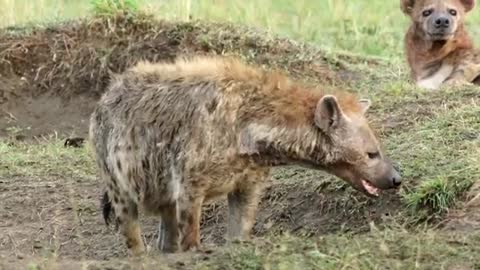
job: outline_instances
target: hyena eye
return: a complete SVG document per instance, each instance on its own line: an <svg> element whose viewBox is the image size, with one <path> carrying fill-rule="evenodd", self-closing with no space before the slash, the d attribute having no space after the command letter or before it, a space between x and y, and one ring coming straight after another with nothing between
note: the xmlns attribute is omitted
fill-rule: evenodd
<svg viewBox="0 0 480 270"><path fill-rule="evenodd" d="M427 9L429 10L424 10L422 13L423 16L426 17L430 16L432 14L433 10L431 9Z"/></svg>
<svg viewBox="0 0 480 270"><path fill-rule="evenodd" d="M457 11L453 9L450 9L449 12L452 16L456 16L457 15Z"/></svg>
<svg viewBox="0 0 480 270"><path fill-rule="evenodd" d="M380 157L380 153L378 151L376 152L369 152L367 153L369 158L371 159L375 159Z"/></svg>

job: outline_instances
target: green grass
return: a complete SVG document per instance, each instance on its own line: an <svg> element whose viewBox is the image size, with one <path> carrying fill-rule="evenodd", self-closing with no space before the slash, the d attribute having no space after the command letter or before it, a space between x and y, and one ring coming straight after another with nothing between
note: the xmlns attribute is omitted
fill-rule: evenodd
<svg viewBox="0 0 480 270"><path fill-rule="evenodd" d="M101 16L111 16L123 11L125 12L134 13L138 11L139 5L138 0L92 0L90 1L92 12Z"/></svg>
<svg viewBox="0 0 480 270"><path fill-rule="evenodd" d="M20 142L13 143L9 140L0 140L0 177L26 176L29 177L47 177L53 175L67 177L78 177L92 179L95 175L95 171L94 162L88 148L65 148L62 141L55 138L47 138L34 143L30 142L26 143Z"/></svg>
<svg viewBox="0 0 480 270"><path fill-rule="evenodd" d="M154 13L160 18L171 19L188 20L190 16L194 19L203 19L215 21L227 21L261 27L285 36L314 43L324 48L334 51L345 51L361 55L375 56L393 60L400 60L403 53L403 36L409 20L401 13L398 1L371 0L317 0L256 0L244 1L222 0L168 0L164 1L146 0L96 0L92 1L46 0L31 1L27 0L0 0L1 11L0 20L0 27L31 22L36 23L81 17L90 15L93 6L105 11L105 2L119 2L131 7L139 8ZM473 38L480 43L479 29L474 26L480 24L480 12L473 11L467 21Z"/></svg>
<svg viewBox="0 0 480 270"><path fill-rule="evenodd" d="M451 206L455 204L458 194L462 194L464 192L471 186L472 182L468 180L460 183L456 182L452 179L444 178L440 178L440 177L421 182L414 192L408 193L405 195L406 205L415 211L421 211L422 215L418 216L421 218L435 218L447 212Z"/></svg>
<svg viewBox="0 0 480 270"><path fill-rule="evenodd" d="M387 228L380 231L373 226L371 232L361 235L337 234L323 236L317 239L306 240L302 238L287 235L260 241L255 245L233 245L224 250L221 255L217 256L210 261L199 266L199 269L325 269L446 269L478 269L480 262L478 241L480 241L480 234L476 233L468 237L456 235L448 235L428 230L410 231L400 228ZM448 268L453 266L466 268Z"/></svg>
<svg viewBox="0 0 480 270"><path fill-rule="evenodd" d="M406 188L403 194L407 206L414 210L418 219L435 218L447 212L473 183L480 178L480 143L478 135L480 128L480 107L476 101L469 101L469 96L476 93L477 89L438 93L436 98L429 95L423 97L417 97L413 103L405 102L409 98L404 98L404 104L391 105L391 95L387 95L387 100L382 101L383 106L413 106L412 113L403 116L408 122L407 130L400 132L396 130L387 140L389 151L393 158L401 162L403 178L408 179ZM393 103L398 103L400 99Z"/></svg>

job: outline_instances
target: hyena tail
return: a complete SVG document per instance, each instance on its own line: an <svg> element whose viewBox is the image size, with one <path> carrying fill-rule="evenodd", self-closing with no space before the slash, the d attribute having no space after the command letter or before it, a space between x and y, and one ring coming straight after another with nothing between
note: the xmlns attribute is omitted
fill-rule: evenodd
<svg viewBox="0 0 480 270"><path fill-rule="evenodd" d="M102 209L103 217L107 226L109 225L110 221L110 217L113 213L114 215L114 210L112 206L112 204L109 198L107 191L105 191L101 200L101 205Z"/></svg>

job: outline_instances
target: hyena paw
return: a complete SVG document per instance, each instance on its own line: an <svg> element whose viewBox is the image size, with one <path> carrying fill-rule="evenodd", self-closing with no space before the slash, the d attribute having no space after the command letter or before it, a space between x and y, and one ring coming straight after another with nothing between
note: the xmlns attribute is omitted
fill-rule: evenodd
<svg viewBox="0 0 480 270"><path fill-rule="evenodd" d="M466 81L462 79L450 79L444 82L444 86L449 87L456 88L465 86L469 86L474 85L470 82Z"/></svg>
<svg viewBox="0 0 480 270"><path fill-rule="evenodd" d="M146 250L144 245L136 245L138 246L134 246L130 248L129 249L129 255L135 257L140 257L146 254Z"/></svg>
<svg viewBox="0 0 480 270"><path fill-rule="evenodd" d="M159 250L165 253L174 253L180 250L177 242L174 240L168 238L167 236L160 234L159 238L157 242L157 246Z"/></svg>

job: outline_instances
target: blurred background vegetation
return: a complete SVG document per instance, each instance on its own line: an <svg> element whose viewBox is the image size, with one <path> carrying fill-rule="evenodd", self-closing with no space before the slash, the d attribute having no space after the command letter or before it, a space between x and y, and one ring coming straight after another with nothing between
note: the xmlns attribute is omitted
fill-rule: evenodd
<svg viewBox="0 0 480 270"><path fill-rule="evenodd" d="M43 24L68 19L90 16L96 12L104 12L112 9L108 5L116 4L153 13L160 18L172 20L186 20L197 19L217 21L226 21L264 28L283 36L314 43L325 49L334 50L338 52L345 51L363 56L374 56L392 60L400 60L402 54L398 52L403 50L403 35L408 24L408 20L399 9L399 1L371 0L252 0L245 1L231 0L75 0L0 0L0 27L6 27L14 25L37 24ZM480 30L473 22L480 22L480 13L473 11L468 20L470 30L475 40L480 41Z"/></svg>

